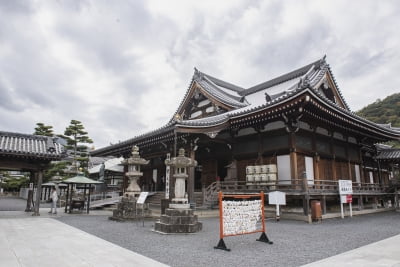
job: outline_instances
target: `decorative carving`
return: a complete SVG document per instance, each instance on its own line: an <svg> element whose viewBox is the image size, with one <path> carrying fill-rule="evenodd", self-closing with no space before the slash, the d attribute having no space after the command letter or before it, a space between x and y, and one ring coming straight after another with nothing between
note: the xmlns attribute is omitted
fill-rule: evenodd
<svg viewBox="0 0 400 267"><path fill-rule="evenodd" d="M219 131L213 131L211 132L207 132L206 135L213 139L214 138L218 135Z"/></svg>

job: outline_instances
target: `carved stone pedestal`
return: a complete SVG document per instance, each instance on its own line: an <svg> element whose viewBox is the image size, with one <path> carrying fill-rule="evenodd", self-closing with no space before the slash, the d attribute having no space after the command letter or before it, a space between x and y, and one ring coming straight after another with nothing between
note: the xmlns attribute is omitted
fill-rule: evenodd
<svg viewBox="0 0 400 267"><path fill-rule="evenodd" d="M123 197L119 203L117 205L117 209L113 210L113 216L109 217L110 220L121 221L132 221L143 217L148 217L151 215L151 211L147 209L144 210L143 215L141 208L140 210L136 210L136 198L132 197L128 198L127 197Z"/></svg>
<svg viewBox="0 0 400 267"><path fill-rule="evenodd" d="M197 215L194 215L192 209L173 209L169 208L165 210L165 214L161 215L160 219L155 224L155 231L158 232L167 234L184 233L194 233L200 231L202 228L202 223L198 221Z"/></svg>

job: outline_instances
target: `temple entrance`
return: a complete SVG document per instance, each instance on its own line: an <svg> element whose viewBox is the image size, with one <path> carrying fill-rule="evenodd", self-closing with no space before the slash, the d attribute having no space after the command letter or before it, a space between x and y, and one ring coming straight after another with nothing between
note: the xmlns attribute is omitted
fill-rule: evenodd
<svg viewBox="0 0 400 267"><path fill-rule="evenodd" d="M230 162L229 161L224 159L221 159L217 161L217 177L221 178L220 179L220 181L224 181L227 175L227 166Z"/></svg>

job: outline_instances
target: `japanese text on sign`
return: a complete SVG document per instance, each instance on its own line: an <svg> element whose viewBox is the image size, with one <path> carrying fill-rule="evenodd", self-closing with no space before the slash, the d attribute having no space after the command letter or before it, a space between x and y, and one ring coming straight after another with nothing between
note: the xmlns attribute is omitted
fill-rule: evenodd
<svg viewBox="0 0 400 267"><path fill-rule="evenodd" d="M351 194L353 193L352 188L352 181L350 180L338 180L339 190L339 194L342 195L346 195Z"/></svg>
<svg viewBox="0 0 400 267"><path fill-rule="evenodd" d="M231 235L247 233L253 232L257 230L257 225L262 223L261 222L262 213L261 209L262 207L261 200L247 200L243 201L222 201L223 213L223 231L224 235Z"/></svg>

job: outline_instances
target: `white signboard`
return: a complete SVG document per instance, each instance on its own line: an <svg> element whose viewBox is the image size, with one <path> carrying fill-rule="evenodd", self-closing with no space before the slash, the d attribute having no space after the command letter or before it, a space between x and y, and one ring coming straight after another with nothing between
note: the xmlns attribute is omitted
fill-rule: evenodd
<svg viewBox="0 0 400 267"><path fill-rule="evenodd" d="M169 199L169 194L170 196L169 192L170 186L169 182L170 184L170 166L166 166L166 170L165 185L166 189L165 187L165 198L168 199ZM170 157L170 153L167 154L167 158L169 161Z"/></svg>
<svg viewBox="0 0 400 267"><path fill-rule="evenodd" d="M339 194L342 195L346 195L353 194L352 187L352 181L350 180L338 180L339 188Z"/></svg>
<svg viewBox="0 0 400 267"><path fill-rule="evenodd" d="M268 203L271 205L286 205L286 194L283 192L277 191L273 191L268 194Z"/></svg>
<svg viewBox="0 0 400 267"><path fill-rule="evenodd" d="M144 204L147 197L149 193L150 192L141 192L137 200L137 204Z"/></svg>
<svg viewBox="0 0 400 267"><path fill-rule="evenodd" d="M250 233L256 231L260 226L262 217L262 205L261 200L245 200L243 201L222 201L223 215L223 231L224 235L234 235L239 234Z"/></svg>

